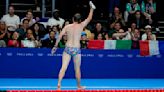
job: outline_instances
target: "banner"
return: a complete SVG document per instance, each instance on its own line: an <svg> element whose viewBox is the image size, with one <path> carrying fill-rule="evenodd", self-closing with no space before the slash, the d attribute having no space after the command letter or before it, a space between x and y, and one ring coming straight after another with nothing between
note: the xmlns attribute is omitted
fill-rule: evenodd
<svg viewBox="0 0 164 92"><path fill-rule="evenodd" d="M161 54L154 56L140 56L140 51L138 50L97 50L83 49L82 52L82 65L81 63L82 78L164 78L164 50L161 50ZM39 48L0 48L0 78L57 78L60 68L61 68L62 58L63 49L58 49L56 53L53 55L51 55L51 49ZM74 70L73 61L71 60L70 64L66 73L65 79L66 78L75 78L74 74Z"/></svg>

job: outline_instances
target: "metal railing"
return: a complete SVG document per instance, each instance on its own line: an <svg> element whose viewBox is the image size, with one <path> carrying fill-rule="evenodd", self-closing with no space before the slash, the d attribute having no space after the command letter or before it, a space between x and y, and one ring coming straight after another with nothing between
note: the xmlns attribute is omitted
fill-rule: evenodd
<svg viewBox="0 0 164 92"><path fill-rule="evenodd" d="M42 11L41 9L42 13L42 18L45 18L45 11L46 13L45 4L45 0L42 0ZM9 3L10 0L6 0L6 5L5 9L6 7L5 11L6 9L6 15L8 13L8 9ZM55 8L55 4L56 0L52 0L52 14Z"/></svg>

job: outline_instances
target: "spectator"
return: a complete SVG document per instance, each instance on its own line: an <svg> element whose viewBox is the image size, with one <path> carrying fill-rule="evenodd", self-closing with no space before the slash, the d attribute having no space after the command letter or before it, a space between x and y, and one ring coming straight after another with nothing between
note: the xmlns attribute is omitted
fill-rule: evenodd
<svg viewBox="0 0 164 92"><path fill-rule="evenodd" d="M156 2L155 4L154 0L147 0L146 4L143 0L141 7L142 6L141 10L142 10L143 13L148 21L149 25L151 25L155 27L156 29L156 31L160 31L158 27L158 17L156 11Z"/></svg>
<svg viewBox="0 0 164 92"><path fill-rule="evenodd" d="M26 33L26 37L25 40L22 41L23 48L24 47L34 47L32 48L36 47L40 47L41 46L40 42L38 42L35 38L32 30L30 29L28 29Z"/></svg>
<svg viewBox="0 0 164 92"><path fill-rule="evenodd" d="M135 30L136 28L137 30L137 26L135 22L131 23L130 29L129 27L128 29L129 32L134 32Z"/></svg>
<svg viewBox="0 0 164 92"><path fill-rule="evenodd" d="M59 48L65 48L65 47L67 40L67 35L65 34L62 38L60 42L59 43Z"/></svg>
<svg viewBox="0 0 164 92"><path fill-rule="evenodd" d="M113 29L112 29L108 31L108 35L109 39L112 39L113 38L113 34L116 33L122 28L120 22L116 22Z"/></svg>
<svg viewBox="0 0 164 92"><path fill-rule="evenodd" d="M105 37L102 33L99 33L96 39L97 40L104 40L104 36Z"/></svg>
<svg viewBox="0 0 164 92"><path fill-rule="evenodd" d="M112 15L112 11L113 12L115 5L117 8L120 4L120 0L109 0L109 17L113 16Z"/></svg>
<svg viewBox="0 0 164 92"><path fill-rule="evenodd" d="M45 30L44 26L37 22L31 26L31 28L33 32L34 38L39 41L40 39L44 37Z"/></svg>
<svg viewBox="0 0 164 92"><path fill-rule="evenodd" d="M50 31L49 34L50 35L48 39L42 41L42 47L53 48L55 43L56 43L55 32L56 31Z"/></svg>
<svg viewBox="0 0 164 92"><path fill-rule="evenodd" d="M8 34L6 25L4 21L0 21L0 38L1 42L2 40L6 42L7 42L8 38Z"/></svg>
<svg viewBox="0 0 164 92"><path fill-rule="evenodd" d="M110 27L112 30L113 28L115 24L115 23L120 22L124 27L126 25L121 13L119 8L117 7L114 8L114 13L111 17L109 21L111 22L108 24L111 24Z"/></svg>
<svg viewBox="0 0 164 92"><path fill-rule="evenodd" d="M138 29L134 29L136 30L132 31L133 35L132 33L132 40L135 41L139 41L140 39L140 31Z"/></svg>
<svg viewBox="0 0 164 92"><path fill-rule="evenodd" d="M14 8L15 7L11 6L9 8L9 14L4 15L2 18L3 22L4 20L6 24L9 31L12 32L16 30L18 27L19 29L20 19L17 15L14 14Z"/></svg>
<svg viewBox="0 0 164 92"><path fill-rule="evenodd" d="M0 47L6 47L6 44L4 40L0 40Z"/></svg>
<svg viewBox="0 0 164 92"><path fill-rule="evenodd" d="M15 31L12 35L11 39L8 41L8 47L21 47L21 43L19 39L19 33Z"/></svg>
<svg viewBox="0 0 164 92"><path fill-rule="evenodd" d="M132 23L131 26L132 27L127 29L129 30L125 33L127 33L125 38L123 39L126 40L133 40L138 41L140 38L140 33L138 29L136 28L136 24L134 23Z"/></svg>
<svg viewBox="0 0 164 92"><path fill-rule="evenodd" d="M20 34L20 39L22 39L23 40L26 36L26 32L29 27L29 20L28 19L24 19L22 22L24 23L20 26L22 27L15 30Z"/></svg>
<svg viewBox="0 0 164 92"><path fill-rule="evenodd" d="M136 28L136 24L134 23L132 23L131 26L132 27L127 29L129 30L126 32L126 36L122 39L125 40L132 40L136 41L140 40L140 31Z"/></svg>
<svg viewBox="0 0 164 92"><path fill-rule="evenodd" d="M118 40L127 40L126 37L126 36L129 34L122 29L117 30L119 31L115 31L117 32L112 35L113 39Z"/></svg>
<svg viewBox="0 0 164 92"><path fill-rule="evenodd" d="M48 32L53 31L55 32L55 38L57 39L59 35L60 30L59 26L54 26L48 30L50 31ZM41 40L49 39L47 38L49 38L49 34L45 34L47 35L44 35L43 39L42 37Z"/></svg>
<svg viewBox="0 0 164 92"><path fill-rule="evenodd" d="M132 47L130 48L135 49L139 49L139 45L140 35L140 31L137 29L135 29L133 33L132 42Z"/></svg>
<svg viewBox="0 0 164 92"><path fill-rule="evenodd" d="M32 10L28 10L26 13L26 18L25 16L22 20L21 18L21 24L22 24L24 19L28 19L29 21L29 26L31 26L37 21L33 18L33 14Z"/></svg>
<svg viewBox="0 0 164 92"><path fill-rule="evenodd" d="M131 19L137 10L140 10L140 7L138 3L137 4L137 0L130 0L130 2L126 4L126 10L124 16L125 22L128 22L130 19L131 21Z"/></svg>
<svg viewBox="0 0 164 92"><path fill-rule="evenodd" d="M94 32L92 34L95 40L96 39L97 39L99 33L105 34L105 31L103 29L102 24L98 22L97 24L96 22L96 26Z"/></svg>
<svg viewBox="0 0 164 92"><path fill-rule="evenodd" d="M65 20L60 17L59 14L59 10L55 10L53 13L53 17L48 20L48 26L50 26L50 27L59 25L60 28L62 28L65 21Z"/></svg>
<svg viewBox="0 0 164 92"><path fill-rule="evenodd" d="M108 33L106 33L104 39L107 40L112 40L111 37L110 39Z"/></svg>
<svg viewBox="0 0 164 92"><path fill-rule="evenodd" d="M83 31L84 32L86 33L86 36L88 40L93 39L91 31L86 28L84 28Z"/></svg>
<svg viewBox="0 0 164 92"><path fill-rule="evenodd" d="M142 36L142 40L156 40L156 36L153 34L152 33L152 27L150 25L146 25L148 26L145 26L145 32Z"/></svg>
<svg viewBox="0 0 164 92"><path fill-rule="evenodd" d="M141 12L140 11L136 11L135 14L134 18L130 20L129 21L130 25L131 23L135 23L137 28L139 29L143 29L145 25L146 24L147 24L145 21L145 19Z"/></svg>
<svg viewBox="0 0 164 92"><path fill-rule="evenodd" d="M84 31L81 36L81 42L80 40L81 48L82 48L86 49L87 47L88 42L87 35Z"/></svg>

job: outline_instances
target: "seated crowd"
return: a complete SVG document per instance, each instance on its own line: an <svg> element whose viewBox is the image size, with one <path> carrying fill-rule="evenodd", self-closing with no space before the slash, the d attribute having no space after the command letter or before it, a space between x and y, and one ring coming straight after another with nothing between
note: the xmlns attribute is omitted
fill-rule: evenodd
<svg viewBox="0 0 164 92"><path fill-rule="evenodd" d="M156 40L156 35L152 33L152 28L155 28L156 31L160 31L159 30L157 23L156 14L156 3L151 0L144 1L140 4L135 0L129 0L131 1L126 4L126 11L123 13L121 12L119 7L115 7L113 11L113 14L107 19L108 21L109 22L104 25L103 23L97 21L95 24L90 27L85 28L81 34L81 48L87 48L87 44L89 40L131 40L135 41L144 40ZM0 21L0 47L32 47L43 48L41 47L51 48L53 47L63 27L71 23L71 21L65 20L60 17L58 9L53 12L53 17L49 19L46 26L39 22L39 19L34 19L32 10L28 10L25 17L20 20L19 16L15 15L14 12L14 8L13 6L9 6L9 13L3 16ZM59 48L64 48L67 40L67 34L65 34L62 39L59 43Z"/></svg>

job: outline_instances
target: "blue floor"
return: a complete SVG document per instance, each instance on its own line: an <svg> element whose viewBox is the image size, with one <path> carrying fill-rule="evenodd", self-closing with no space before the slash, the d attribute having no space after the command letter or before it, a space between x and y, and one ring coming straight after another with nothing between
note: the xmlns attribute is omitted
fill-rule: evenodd
<svg viewBox="0 0 164 92"><path fill-rule="evenodd" d="M82 79L82 85L86 86L86 89L163 89L164 87L164 79ZM54 90L56 89L57 79L0 79L0 90ZM62 82L62 88L63 90L68 89L66 90L72 89L76 89L76 80L74 79L64 79Z"/></svg>

